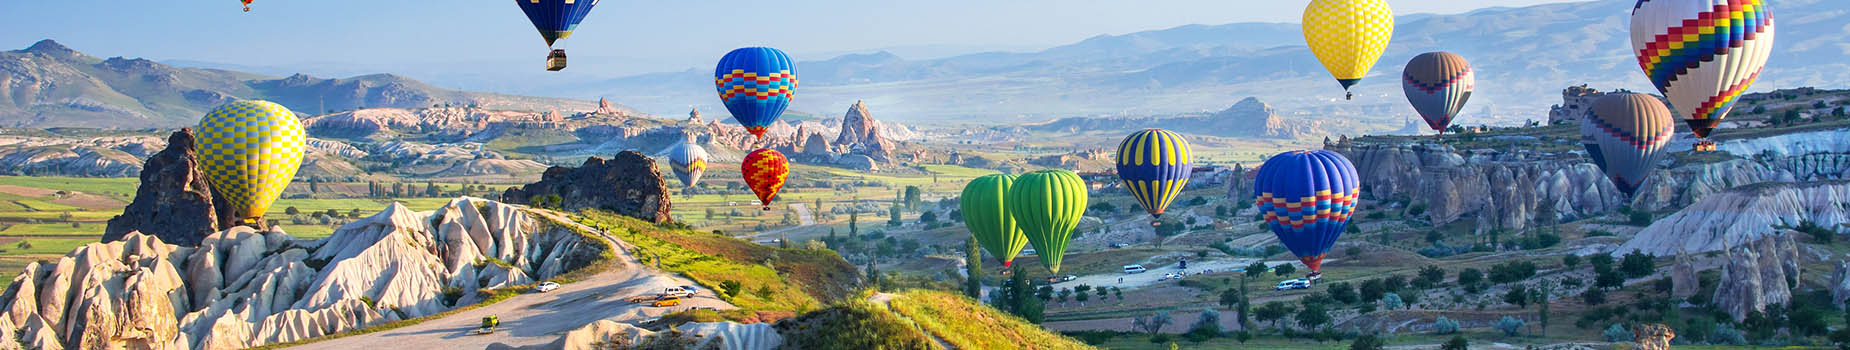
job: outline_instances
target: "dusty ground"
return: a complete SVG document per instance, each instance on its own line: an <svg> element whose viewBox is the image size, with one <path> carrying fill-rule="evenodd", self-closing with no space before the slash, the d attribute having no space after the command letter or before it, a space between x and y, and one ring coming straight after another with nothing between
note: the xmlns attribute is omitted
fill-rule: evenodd
<svg viewBox="0 0 1850 350"><path fill-rule="evenodd" d="M578 282L564 285L551 292L520 295L489 306L462 312L407 327L301 345L291 349L402 349L407 344L418 344L418 348L433 349L480 349L496 343L513 346L540 345L555 341L566 332L602 319L631 323L673 312L699 307L731 310L735 307L719 299L709 290L701 289L695 297L684 300L681 306L660 308L628 303L625 299L632 296L657 293L667 286L694 285L691 281L657 270L644 267L625 249L618 249L617 267ZM471 335L479 326L483 316L498 316L501 321L498 331L487 335ZM576 224L560 214L546 211L532 211L560 222ZM597 233L620 247L628 245L592 228L580 225L582 229Z"/></svg>

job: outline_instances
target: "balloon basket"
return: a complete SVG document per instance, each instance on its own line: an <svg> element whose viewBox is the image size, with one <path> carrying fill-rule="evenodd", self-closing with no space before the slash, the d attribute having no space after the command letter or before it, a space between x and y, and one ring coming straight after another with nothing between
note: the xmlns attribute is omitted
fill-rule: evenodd
<svg viewBox="0 0 1850 350"><path fill-rule="evenodd" d="M765 206L761 207L762 211L767 211L767 212L771 210L771 207L767 205Z"/></svg>

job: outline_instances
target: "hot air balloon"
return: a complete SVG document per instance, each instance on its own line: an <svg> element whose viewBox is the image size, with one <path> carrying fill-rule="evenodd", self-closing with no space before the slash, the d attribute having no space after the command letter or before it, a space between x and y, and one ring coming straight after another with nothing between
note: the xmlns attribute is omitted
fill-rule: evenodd
<svg viewBox="0 0 1850 350"><path fill-rule="evenodd" d="M993 174L976 178L965 186L959 199L961 213L967 228L980 245L1007 267L1012 266L1012 261L1028 242L1026 237L1017 226L1006 205L1009 193L1016 176L1005 174Z"/></svg>
<svg viewBox="0 0 1850 350"><path fill-rule="evenodd" d="M1475 83L1474 70L1463 57L1449 52L1428 52L1415 57L1406 65L1403 75L1403 90L1409 101L1426 122L1430 128L1442 134L1462 109L1473 93Z"/></svg>
<svg viewBox="0 0 1850 350"><path fill-rule="evenodd" d="M1583 121L1583 132L1591 133L1592 143L1587 144L1588 153L1621 192L1632 195L1648 177L1674 135L1674 125L1671 112L1656 98L1648 95L1633 93L1619 93L1603 96L1594 102L1589 113Z"/></svg>
<svg viewBox="0 0 1850 350"><path fill-rule="evenodd" d="M238 0L242 3L243 7L243 12L247 12L251 11L249 5L255 0Z"/></svg>
<svg viewBox="0 0 1850 350"><path fill-rule="evenodd" d="M222 105L207 114L200 123L195 145L200 157L200 167L213 187L223 196L244 223L258 224L270 205L277 199L292 180L304 157L307 137L297 116L285 107L268 101L252 100L241 100Z"/></svg>
<svg viewBox="0 0 1850 350"><path fill-rule="evenodd" d="M1352 163L1340 154L1328 150L1308 151L1301 150L1283 153L1268 159L1260 168L1254 183L1256 205L1279 240L1312 271L1310 277L1319 276L1323 257L1343 233L1355 208L1360 191L1359 178Z"/></svg>
<svg viewBox="0 0 1850 350"><path fill-rule="evenodd" d="M1394 24L1393 13L1385 0L1313 0L1307 6L1302 17L1302 28L1305 39L1313 53L1346 91L1362 79L1381 56L1392 36ZM1352 99L1354 93L1348 93L1347 98Z"/></svg>
<svg viewBox="0 0 1850 350"><path fill-rule="evenodd" d="M1775 31L1773 18L1762 0L1641 0L1636 4L1631 17L1631 43L1641 68L1683 120L1701 140L1696 146L1698 150L1713 150L1713 142L1706 139L1731 110L1738 97L1755 82L1772 51Z"/></svg>
<svg viewBox="0 0 1850 350"><path fill-rule="evenodd" d="M778 151L770 149L758 149L748 154L744 159L741 165L742 174L747 184L761 201L764 210L770 210L770 204L787 178L789 169L787 158Z"/></svg>
<svg viewBox="0 0 1850 350"><path fill-rule="evenodd" d="M569 38L575 29L597 3L597 0L514 0L539 32L550 48L560 39ZM566 65L565 51L561 49L553 49L548 55L547 70L556 71L564 69Z"/></svg>
<svg viewBox="0 0 1850 350"><path fill-rule="evenodd" d="M1021 175L1013 183L1004 204L1009 208L1009 213L1035 250L1042 263L1053 272L1058 273L1063 256L1073 232L1083 215L1088 200L1087 185L1077 174L1066 170L1042 170Z"/></svg>
<svg viewBox="0 0 1850 350"><path fill-rule="evenodd" d="M761 139L767 127L777 120L793 99L798 83L795 68L790 58L780 50L764 47L749 47L734 50L725 55L718 64L715 71L715 82L718 95L732 116L751 133Z"/></svg>
<svg viewBox="0 0 1850 350"><path fill-rule="evenodd" d="M700 146L690 143L684 143L675 146L667 152L667 157L675 176L687 187L693 187L700 179L706 168L707 152Z"/></svg>
<svg viewBox="0 0 1850 350"><path fill-rule="evenodd" d="M1152 226L1160 225L1160 217L1166 208L1185 187L1192 170L1188 142L1177 133L1161 129L1147 129L1130 134L1121 142L1117 159L1117 172L1124 187L1130 191L1142 207L1153 216Z"/></svg>

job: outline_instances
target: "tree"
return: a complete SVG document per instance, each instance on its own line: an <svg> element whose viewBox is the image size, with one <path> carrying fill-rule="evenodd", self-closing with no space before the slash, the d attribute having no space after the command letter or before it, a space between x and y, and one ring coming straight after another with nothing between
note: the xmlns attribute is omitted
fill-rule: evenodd
<svg viewBox="0 0 1850 350"><path fill-rule="evenodd" d="M858 237L858 210L850 210L850 219L848 223L848 228L850 232L850 237Z"/></svg>
<svg viewBox="0 0 1850 350"><path fill-rule="evenodd" d="M904 190L904 203L907 209L915 211L919 210L922 204L921 191L919 187L915 186L906 186Z"/></svg>
<svg viewBox="0 0 1850 350"><path fill-rule="evenodd" d="M561 196L557 194L549 194L546 198L550 208L563 209L563 201Z"/></svg>
<svg viewBox="0 0 1850 350"><path fill-rule="evenodd" d="M1241 290L1230 288L1221 292L1219 296L1218 303L1219 305L1227 307L1234 307L1240 304L1243 296Z"/></svg>
<svg viewBox="0 0 1850 350"><path fill-rule="evenodd" d="M1455 336L1446 342L1441 346L1441 350L1469 350L1469 343L1467 339L1462 336Z"/></svg>
<svg viewBox="0 0 1850 350"><path fill-rule="evenodd" d="M1417 287L1424 289L1443 284L1446 271L1433 265L1426 265L1421 268L1418 273L1418 277L1413 284Z"/></svg>
<svg viewBox="0 0 1850 350"><path fill-rule="evenodd" d="M1504 294L1503 299L1504 302L1525 309L1531 300L1526 286L1517 285L1509 288L1509 290Z"/></svg>
<svg viewBox="0 0 1850 350"><path fill-rule="evenodd" d="M427 185L423 192L425 197L438 197L442 196L441 188L434 184L434 182L427 182Z"/></svg>
<svg viewBox="0 0 1850 350"><path fill-rule="evenodd" d="M1319 303L1312 303L1304 306L1295 316L1296 321L1299 326L1307 330L1320 327L1328 323L1332 320L1323 304Z"/></svg>
<svg viewBox="0 0 1850 350"><path fill-rule="evenodd" d="M1189 333L1211 336L1218 336L1222 334L1223 330L1220 325L1220 321L1221 317L1220 312L1212 308L1206 308L1200 314L1196 322L1190 326Z"/></svg>
<svg viewBox="0 0 1850 350"><path fill-rule="evenodd" d="M1283 264L1276 267L1275 274L1278 276L1286 276L1291 274L1295 272L1296 268L1293 264Z"/></svg>
<svg viewBox="0 0 1850 350"><path fill-rule="evenodd" d="M1162 328L1172 323L1173 320L1167 311L1161 311L1151 315L1142 315L1138 316L1133 319L1133 327L1155 336L1160 332Z"/></svg>
<svg viewBox="0 0 1850 350"><path fill-rule="evenodd" d="M1550 322L1550 300L1553 296L1556 286L1553 280L1545 279L1538 283L1530 296L1539 307L1540 336L1546 337L1546 331Z"/></svg>
<svg viewBox="0 0 1850 350"><path fill-rule="evenodd" d="M1585 304L1592 306L1600 305L1606 302L1604 291L1599 288L1589 288L1581 294L1582 299Z"/></svg>
<svg viewBox="0 0 1850 350"><path fill-rule="evenodd" d="M981 281L983 270L982 250L977 241L973 238L968 238L966 246L966 273L967 275L964 287L964 294L974 299L980 298L982 285ZM831 237L835 231L831 229Z"/></svg>
<svg viewBox="0 0 1850 350"><path fill-rule="evenodd" d="M1522 328L1526 326L1525 322L1510 316L1505 316L1494 324L1493 327L1503 332L1507 336L1511 336L1511 337L1519 335Z"/></svg>
<svg viewBox="0 0 1850 350"><path fill-rule="evenodd" d="M19 249L24 250L28 250L33 248L33 246L30 242L25 240L20 240L15 246Z"/></svg>
<svg viewBox="0 0 1850 350"><path fill-rule="evenodd" d="M1625 254L1620 262L1620 268L1626 278L1638 278L1647 276L1655 272L1655 257L1650 254L1643 253L1635 248L1632 252Z"/></svg>
<svg viewBox="0 0 1850 350"><path fill-rule="evenodd" d="M293 206L290 206L285 209L284 213L287 215L293 216L298 215L301 213L299 209Z"/></svg>
<svg viewBox="0 0 1850 350"><path fill-rule="evenodd" d="M920 223L928 226L937 223L937 215L933 211L927 210L920 215L919 220Z"/></svg>
<svg viewBox="0 0 1850 350"><path fill-rule="evenodd" d="M1255 310L1255 319L1260 322L1272 322L1275 327L1278 326L1277 321L1290 314L1296 310L1293 305L1279 301L1272 301L1264 304Z"/></svg>
<svg viewBox="0 0 1850 350"><path fill-rule="evenodd" d="M1036 289L1035 296L1040 299L1044 302L1053 300L1055 294L1055 290L1052 286L1043 285Z"/></svg>
<svg viewBox="0 0 1850 350"><path fill-rule="evenodd" d="M1247 276L1256 278L1262 276L1268 269L1268 268L1263 261L1256 261L1244 268L1244 274Z"/></svg>
<svg viewBox="0 0 1850 350"><path fill-rule="evenodd" d="M1435 334L1453 334L1458 332L1459 325L1458 322L1451 320L1441 315L1433 324L1432 328Z"/></svg>
<svg viewBox="0 0 1850 350"><path fill-rule="evenodd" d="M1349 347L1350 350L1384 350L1384 342L1372 334L1366 334L1358 337L1353 341Z"/></svg>
<svg viewBox="0 0 1850 350"><path fill-rule="evenodd" d="M1359 290L1360 301L1371 303L1384 297L1388 290L1381 279L1371 279L1363 281L1360 285Z"/></svg>
<svg viewBox="0 0 1850 350"><path fill-rule="evenodd" d="M888 226L896 227L902 225L903 223L901 220L902 213L902 209L898 206L889 207L889 217Z"/></svg>
<svg viewBox="0 0 1850 350"><path fill-rule="evenodd" d="M1037 298L1035 293L1029 293L1030 287L1025 276L1027 274L1021 266L1015 266L1009 284L1011 292L1006 295L1009 299L1011 313L1039 325L1044 318L1044 299Z"/></svg>
<svg viewBox="0 0 1850 350"><path fill-rule="evenodd" d="M336 218L340 216L340 214L337 210L333 209L327 209L324 213L323 211L323 216L332 218Z"/></svg>
<svg viewBox="0 0 1850 350"><path fill-rule="evenodd" d="M1580 256L1572 254L1562 256L1562 263L1565 268L1572 269L1576 267L1580 264L1582 260Z"/></svg>
<svg viewBox="0 0 1850 350"><path fill-rule="evenodd" d="M865 270L865 274L867 277L870 285L879 286L881 283L882 277L877 268L875 261L869 261L866 266Z"/></svg>
<svg viewBox="0 0 1850 350"><path fill-rule="evenodd" d="M1122 289L1118 287L1114 286L1111 287L1114 298L1121 302L1124 298L1123 297Z"/></svg>
<svg viewBox="0 0 1850 350"><path fill-rule="evenodd" d="M1406 306L1399 294L1390 292L1384 295L1381 299L1384 308L1389 310L1400 309Z"/></svg>
<svg viewBox="0 0 1850 350"><path fill-rule="evenodd" d="M1351 304L1356 302L1358 298L1355 288L1347 282L1338 282L1328 284L1326 289L1332 299L1338 302L1346 304Z"/></svg>
<svg viewBox="0 0 1850 350"><path fill-rule="evenodd" d="M1474 285L1479 283L1482 281L1483 277L1482 273L1478 270L1474 268L1467 268L1458 272L1457 282L1462 285Z"/></svg>
<svg viewBox="0 0 1850 350"><path fill-rule="evenodd" d="M1056 294L1056 300L1061 303L1063 307L1070 296L1071 297L1074 292L1070 289L1064 288L1060 288Z"/></svg>

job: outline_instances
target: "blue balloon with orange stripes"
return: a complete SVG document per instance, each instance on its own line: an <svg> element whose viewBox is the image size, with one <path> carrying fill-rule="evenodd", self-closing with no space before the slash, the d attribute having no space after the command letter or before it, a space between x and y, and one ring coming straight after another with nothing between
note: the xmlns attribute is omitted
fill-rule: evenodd
<svg viewBox="0 0 1850 350"><path fill-rule="evenodd" d="M798 83L795 67L788 55L777 49L765 47L748 47L734 50L725 55L718 64L715 71L715 85L720 98L732 116L751 133L761 139L768 127L778 119L793 99Z"/></svg>
<svg viewBox="0 0 1850 350"><path fill-rule="evenodd" d="M1328 150L1307 151L1299 150L1273 156L1262 165L1255 179L1254 190L1256 205L1279 240L1312 271L1313 276L1318 274L1325 255L1343 233L1355 209L1360 190L1359 177L1351 161L1339 154Z"/></svg>
<svg viewBox="0 0 1850 350"><path fill-rule="evenodd" d="M514 0L526 15L545 40L548 46L552 46L557 40L570 37L572 33L588 14L592 7L596 5L597 0Z"/></svg>
<svg viewBox="0 0 1850 350"><path fill-rule="evenodd" d="M1121 142L1117 158L1116 169L1123 186L1130 191L1142 207L1153 216L1152 226L1160 225L1160 217L1187 184L1192 168L1188 142L1178 134L1164 129L1147 129L1130 134Z"/></svg>

